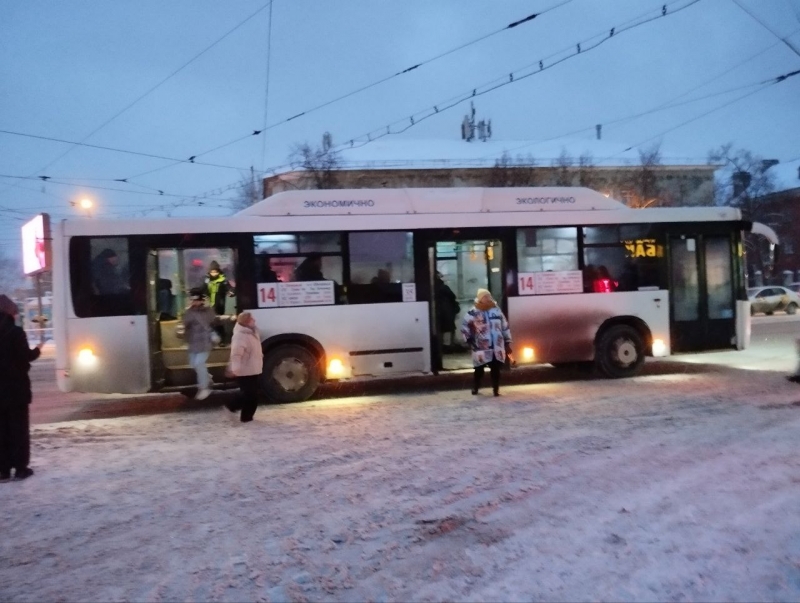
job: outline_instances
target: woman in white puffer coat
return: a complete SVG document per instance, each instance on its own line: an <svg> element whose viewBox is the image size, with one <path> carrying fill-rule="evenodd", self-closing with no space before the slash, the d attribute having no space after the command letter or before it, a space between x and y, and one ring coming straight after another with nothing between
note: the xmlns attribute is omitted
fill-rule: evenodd
<svg viewBox="0 0 800 603"><path fill-rule="evenodd" d="M240 402L241 412L240 419L242 423L252 421L258 404L259 392L259 380L263 367L263 354L260 336L253 316L248 312L244 312L237 317L237 323L234 328L231 344L231 353L227 373L231 376L235 376L239 385L241 396ZM228 409L235 412L236 408L228 405Z"/></svg>

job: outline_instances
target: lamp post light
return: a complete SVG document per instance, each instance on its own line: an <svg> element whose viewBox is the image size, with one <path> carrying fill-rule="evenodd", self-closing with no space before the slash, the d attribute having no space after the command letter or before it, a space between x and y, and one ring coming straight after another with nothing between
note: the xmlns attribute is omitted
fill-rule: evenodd
<svg viewBox="0 0 800 603"><path fill-rule="evenodd" d="M94 203L92 199L88 197L82 197L79 201L75 201L71 202L71 205L80 209L86 212L87 217L92 217L92 210L94 207Z"/></svg>

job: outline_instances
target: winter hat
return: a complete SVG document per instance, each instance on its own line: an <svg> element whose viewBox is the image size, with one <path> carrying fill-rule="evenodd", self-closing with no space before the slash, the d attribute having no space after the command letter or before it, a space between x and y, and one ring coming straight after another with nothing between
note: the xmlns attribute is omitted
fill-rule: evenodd
<svg viewBox="0 0 800 603"><path fill-rule="evenodd" d="M475 302L480 302L481 299L485 296L489 296L490 298L492 297L490 291L484 288L479 288L476 295Z"/></svg>
<svg viewBox="0 0 800 603"><path fill-rule="evenodd" d="M18 308L15 302L12 301L8 296L4 295L0 295L0 313L6 314L12 317L18 314Z"/></svg>
<svg viewBox="0 0 800 603"><path fill-rule="evenodd" d="M218 262L216 261L211 261L209 265L209 272L213 270L220 272L220 266Z"/></svg>
<svg viewBox="0 0 800 603"><path fill-rule="evenodd" d="M191 301L205 301L205 291L201 288L193 288L190 292Z"/></svg>

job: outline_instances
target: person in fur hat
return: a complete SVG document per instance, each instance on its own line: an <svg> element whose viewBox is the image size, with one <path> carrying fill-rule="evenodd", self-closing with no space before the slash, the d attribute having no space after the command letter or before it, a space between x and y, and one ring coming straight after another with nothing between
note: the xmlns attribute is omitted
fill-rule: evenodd
<svg viewBox="0 0 800 603"><path fill-rule="evenodd" d="M481 386L481 382L486 366L490 369L493 392L494 396L499 396L500 371L511 351L511 334L508 321L487 289L478 289L473 308L466 312L462 321L461 332L472 352L474 375L472 394L477 395Z"/></svg>

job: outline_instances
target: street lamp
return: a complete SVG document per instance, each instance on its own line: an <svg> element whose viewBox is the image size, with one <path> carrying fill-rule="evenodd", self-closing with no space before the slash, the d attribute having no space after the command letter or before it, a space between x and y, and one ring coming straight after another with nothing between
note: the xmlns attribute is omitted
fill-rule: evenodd
<svg viewBox="0 0 800 603"><path fill-rule="evenodd" d="M91 217L91 212L94 206L94 203L92 199L87 197L82 197L79 201L70 203L74 207L78 207L86 212L87 217Z"/></svg>

